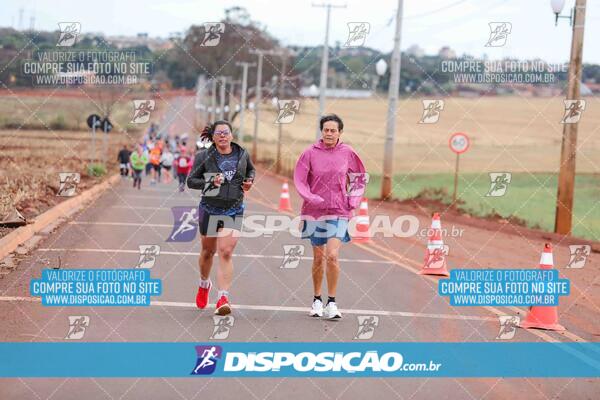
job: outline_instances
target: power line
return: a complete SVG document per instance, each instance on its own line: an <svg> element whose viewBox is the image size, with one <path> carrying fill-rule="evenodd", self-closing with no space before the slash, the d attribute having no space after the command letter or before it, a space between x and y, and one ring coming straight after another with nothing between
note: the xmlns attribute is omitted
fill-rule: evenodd
<svg viewBox="0 0 600 400"><path fill-rule="evenodd" d="M456 6L470 0L459 0L455 2L439 8L431 11L425 12L420 14L416 14L404 17L402 18L405 19L419 18L431 15L445 10Z"/></svg>

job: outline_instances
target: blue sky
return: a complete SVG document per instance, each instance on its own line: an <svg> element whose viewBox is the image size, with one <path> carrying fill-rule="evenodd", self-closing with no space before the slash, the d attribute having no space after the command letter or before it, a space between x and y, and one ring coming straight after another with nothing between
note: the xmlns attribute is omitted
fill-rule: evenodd
<svg viewBox="0 0 600 400"><path fill-rule="evenodd" d="M311 7L319 0L263 0L231 1L146 0L142 1L110 0L99 1L76 0L47 1L37 0L3 0L0 25L18 27L19 9L24 8L23 26L28 27L30 17L34 11L37 29L55 30L59 21L80 21L84 32L103 32L109 35L134 35L139 32L146 32L153 36L167 37L170 32L182 32L191 25L218 20L223 16L225 8L237 5L247 7L253 19L267 25L267 30L287 44L312 45L322 44L325 26L325 9ZM564 62L569 58L571 30L567 20L561 20L556 28L549 0L405 0L402 36L402 49L417 43L429 53L434 53L446 44L458 52L481 56L486 52L491 59L512 56L522 59L539 57L551 62ZM347 22L369 22L372 28L365 45L387 52L391 50L395 23L388 24L395 11L397 0L330 0L335 4L346 4L346 8L332 10L330 43L346 40L348 33ZM584 46L584 62L600 63L600 46L591 40L600 37L600 0L588 0ZM483 47L489 36L488 22L511 22L512 30L506 46L498 48ZM564 14L574 4L574 0L566 0Z"/></svg>

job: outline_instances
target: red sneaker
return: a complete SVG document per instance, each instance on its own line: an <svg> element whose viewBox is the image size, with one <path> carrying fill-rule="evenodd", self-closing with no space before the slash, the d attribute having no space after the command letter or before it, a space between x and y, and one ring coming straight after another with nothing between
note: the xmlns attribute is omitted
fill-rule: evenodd
<svg viewBox="0 0 600 400"><path fill-rule="evenodd" d="M209 286L210 287L206 288L199 287L196 297L196 304L198 308L203 309L207 306L209 297L209 293L212 286L212 284L209 280Z"/></svg>
<svg viewBox="0 0 600 400"><path fill-rule="evenodd" d="M215 314L223 316L231 313L231 307L228 300L227 296L223 295L218 301L216 305L216 307Z"/></svg>

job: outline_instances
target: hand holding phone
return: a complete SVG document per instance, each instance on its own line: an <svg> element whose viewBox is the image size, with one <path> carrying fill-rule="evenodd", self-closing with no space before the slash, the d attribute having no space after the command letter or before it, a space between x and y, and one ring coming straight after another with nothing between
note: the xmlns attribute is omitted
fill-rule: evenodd
<svg viewBox="0 0 600 400"><path fill-rule="evenodd" d="M254 178L246 178L243 182L242 186L244 191L248 191L252 187Z"/></svg>
<svg viewBox="0 0 600 400"><path fill-rule="evenodd" d="M223 181L223 174L219 173L217 173L214 178L214 180L213 182L215 186L220 187Z"/></svg>

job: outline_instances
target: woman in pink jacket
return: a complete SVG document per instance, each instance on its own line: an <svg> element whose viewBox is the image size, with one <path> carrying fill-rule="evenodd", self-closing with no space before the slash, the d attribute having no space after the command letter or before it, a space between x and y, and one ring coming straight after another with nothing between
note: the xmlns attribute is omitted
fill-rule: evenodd
<svg viewBox="0 0 600 400"><path fill-rule="evenodd" d="M331 319L342 318L337 306L335 298L340 269L338 258L341 243L349 242L348 224L353 212L360 204L365 188L365 171L364 165L356 152L348 145L339 140L343 130L343 122L336 114L322 116L320 123L322 138L316 143L307 148L301 155L295 167L294 176L295 187L303 200L301 215L303 222L303 238L310 239L313 250L313 259L312 272L314 295L310 316ZM321 294L324 270L326 270L328 301L324 310ZM354 184L349 189L349 182Z"/></svg>

